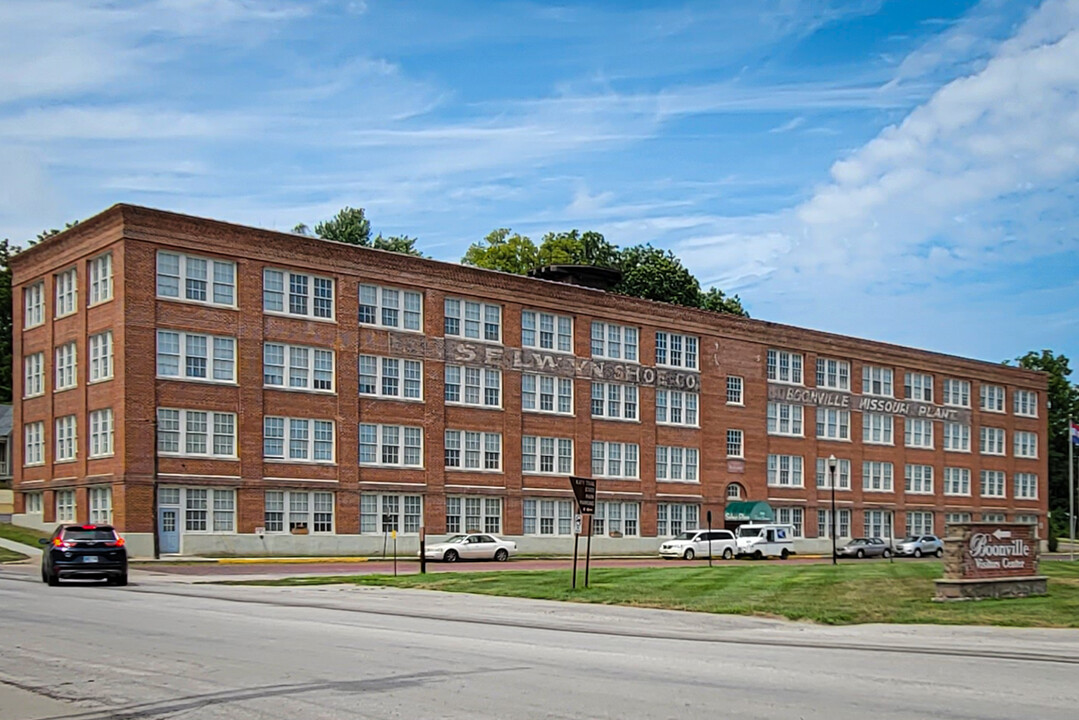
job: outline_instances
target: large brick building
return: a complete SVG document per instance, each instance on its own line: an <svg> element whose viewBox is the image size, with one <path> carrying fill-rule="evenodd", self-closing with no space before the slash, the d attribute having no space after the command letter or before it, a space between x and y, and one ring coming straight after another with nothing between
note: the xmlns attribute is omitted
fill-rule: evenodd
<svg viewBox="0 0 1079 720"><path fill-rule="evenodd" d="M841 537L939 531L952 519L1046 522L1046 376L1036 372L610 294L606 292L120 204L18 255L13 261L15 386L13 459L17 523L44 527L60 521L113 521L136 553L167 552L202 553L377 552L392 529L411 550L422 525L430 535L477 528L515 537L526 551L567 551L574 513L569 474L598 478L595 550L600 552L654 550L660 538L704 522L706 512L733 522L738 501L764 501L777 520L794 524L800 550L826 547L831 494L827 457L837 457L837 517Z"/></svg>

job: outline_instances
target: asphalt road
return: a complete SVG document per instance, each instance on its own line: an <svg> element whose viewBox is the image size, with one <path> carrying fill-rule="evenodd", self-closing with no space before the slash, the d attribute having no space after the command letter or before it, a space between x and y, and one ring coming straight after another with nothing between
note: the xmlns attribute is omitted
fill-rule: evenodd
<svg viewBox="0 0 1079 720"><path fill-rule="evenodd" d="M772 620L356 587L284 588L233 587L193 584L189 578L134 572L129 588L82 585L47 588L26 568L0 568L0 715L4 720L180 718L276 719L339 718L717 718L1002 718L1075 718L1079 701L1079 633L1072 631L876 626L830 628Z"/></svg>

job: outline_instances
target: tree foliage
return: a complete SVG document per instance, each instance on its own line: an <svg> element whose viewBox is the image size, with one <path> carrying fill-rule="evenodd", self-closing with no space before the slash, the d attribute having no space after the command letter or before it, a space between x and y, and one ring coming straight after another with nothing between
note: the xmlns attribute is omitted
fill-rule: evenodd
<svg viewBox="0 0 1079 720"><path fill-rule="evenodd" d="M730 296L725 295L721 290L715 287L711 287L707 292L702 293L700 307L707 310L746 317L750 316L742 305L740 298L737 294Z"/></svg>
<svg viewBox="0 0 1079 720"><path fill-rule="evenodd" d="M0 245L0 402L9 404L12 400L13 327L12 276L10 266L10 258L21 249L11 245L9 239L4 239Z"/></svg>
<svg viewBox="0 0 1079 720"><path fill-rule="evenodd" d="M665 251L646 244L623 249L619 264L623 274L622 280L613 289L622 294L658 301L699 308L701 294L699 282L670 250Z"/></svg>
<svg viewBox="0 0 1079 720"><path fill-rule="evenodd" d="M482 268L523 275L541 264L538 259L538 249L531 239L516 233L507 228L493 230L483 241L471 244L462 259L462 263Z"/></svg>
<svg viewBox="0 0 1079 720"><path fill-rule="evenodd" d="M587 231L582 234L576 228L568 232L547 233L544 237L539 249L538 257L539 265L569 264L576 265L589 265L603 267L619 267L619 250L607 241L602 234L592 231Z"/></svg>
<svg viewBox="0 0 1079 720"><path fill-rule="evenodd" d="M333 219L317 223L313 229L316 236L325 239L350 244L395 252L414 256L423 257L423 253L414 246L418 239L405 235L395 236L384 236L380 234L372 239L371 234L371 224L363 208L353 208L345 206ZM310 229L305 223L299 223L292 230L293 234L310 235Z"/></svg>
<svg viewBox="0 0 1079 720"><path fill-rule="evenodd" d="M414 247L418 238L410 237L406 235L384 237L381 233L371 242L371 247L382 250L423 257L422 253Z"/></svg>

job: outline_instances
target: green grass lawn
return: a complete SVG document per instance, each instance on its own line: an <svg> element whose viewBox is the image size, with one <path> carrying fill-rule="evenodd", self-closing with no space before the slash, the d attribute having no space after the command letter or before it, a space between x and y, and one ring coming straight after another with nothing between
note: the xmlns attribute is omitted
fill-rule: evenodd
<svg viewBox="0 0 1079 720"><path fill-rule="evenodd" d="M945 603L933 602L934 579L941 576L942 564L938 562L849 562L838 566L750 563L714 567L601 568L590 570L590 587L583 590L583 571L579 576L577 591L570 590L570 571L509 571L394 576L368 575L292 579L238 584L305 585L336 583L413 588L579 602L685 610L701 612L769 616L832 624L883 623L916 623L998 625L1041 627L1079 627L1079 564L1051 560L1041 564L1041 572L1050 577L1048 595L1034 598Z"/></svg>
<svg viewBox="0 0 1079 720"><path fill-rule="evenodd" d="M6 539L35 547L39 547L38 538L48 538L50 534L27 528L13 525L9 523L0 523L0 538Z"/></svg>
<svg viewBox="0 0 1079 720"><path fill-rule="evenodd" d="M12 551L2 547L0 547L0 563L4 563L17 561L27 559L27 556L17 552Z"/></svg>

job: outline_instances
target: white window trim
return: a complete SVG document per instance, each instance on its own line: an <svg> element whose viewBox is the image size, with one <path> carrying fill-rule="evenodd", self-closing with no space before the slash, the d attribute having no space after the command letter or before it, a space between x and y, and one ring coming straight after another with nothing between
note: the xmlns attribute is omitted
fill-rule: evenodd
<svg viewBox="0 0 1079 720"><path fill-rule="evenodd" d="M425 389L424 361L417 359L375 355L367 353L360 353L357 358L357 383L359 387L359 364L362 358L373 358L375 362L375 382L376 392L370 393L359 390L359 396L363 398L378 398L402 402L424 403ZM384 360L397 361L399 373L397 378L399 393L395 395L383 394L383 381L386 376L384 372ZM419 367L419 397L408 397L404 395L405 377L405 363L417 363Z"/></svg>
<svg viewBox="0 0 1079 720"><path fill-rule="evenodd" d="M610 501L597 501L595 507L596 512L593 517L594 522L597 523L596 536L611 537L611 532L618 532L623 537L640 537L640 503L635 501L608 500ZM609 518L611 506L618 506L620 516L616 519ZM635 530L631 532L627 530L627 522L633 522ZM620 529L610 530L611 523L618 523ZM626 512L626 508L633 508L632 517Z"/></svg>
<svg viewBox="0 0 1079 720"><path fill-rule="evenodd" d="M980 471L979 480L979 496L983 498L997 498L999 499L1007 497L1007 479L1005 471L984 469ZM999 477L1000 481L999 483L1000 493L985 492L988 486L988 475L992 473L994 477Z"/></svg>
<svg viewBox="0 0 1079 720"><path fill-rule="evenodd" d="M289 535L298 534L321 535L333 535L337 534L336 497L334 492L327 490L314 490L266 489L263 495L264 506L263 519L263 526L267 535ZM291 499L293 495L307 495L306 525L307 533L293 533L291 526L291 518L294 513L291 508ZM316 510L315 501L317 495L329 495L331 500L330 518L331 530L315 530L315 520ZM282 526L281 530L271 529L267 516L269 512L267 500L268 493L280 493L282 502Z"/></svg>
<svg viewBox="0 0 1079 720"><path fill-rule="evenodd" d="M489 534L501 535L503 526L503 501L501 497L494 496L460 495L447 495L445 513L447 533L458 533L474 531ZM479 527L472 527L468 525L468 501L479 501ZM497 514L488 513L488 504L492 500L498 507ZM498 529L488 530L492 526L491 519L496 521L492 524ZM450 530L451 525L456 525L458 529ZM457 518L456 523L451 522L451 517ZM456 504L456 513L451 509Z"/></svg>
<svg viewBox="0 0 1079 720"><path fill-rule="evenodd" d="M226 309L238 309L238 298L237 267L234 261L196 255L170 250L159 250L155 256L155 296L158 300L203 306L209 306ZM179 256L180 260L178 296L174 297L160 294L158 288L159 258L162 254ZM208 266L207 280L207 300L190 299L186 297L187 263L188 258L205 261ZM225 264L230 264L232 268L232 290L233 302L229 304L212 301L214 295L213 288L214 282L214 262Z"/></svg>
<svg viewBox="0 0 1079 720"><path fill-rule="evenodd" d="M745 384L743 376L727 376L726 383L726 404L732 406L745 407ZM730 400L731 380L737 380L738 390L738 400L734 401Z"/></svg>
<svg viewBox="0 0 1079 720"><path fill-rule="evenodd" d="M448 439L444 441L444 452L443 463L445 472L462 472L499 474L503 472L505 457L505 450L502 433L494 432L486 432L478 430L468 430L453 428L446 428L443 438L448 438L450 433L457 433L459 437L457 448L461 464L453 466L446 464L445 451L450 449ZM467 433L477 433L480 437L479 452L479 462L477 467L467 467L466 460L467 454L466 441ZM497 468L486 468L487 440L488 436L497 436L499 440L499 462Z"/></svg>
<svg viewBox="0 0 1079 720"><path fill-rule="evenodd" d="M790 437L805 438L804 431L805 422L803 406L791 403L785 403L777 401L771 401L767 403L766 416L766 433L771 436ZM781 407L789 408L788 424L791 430L785 432L781 428ZM774 429L768 428L768 410L775 407L775 418ZM797 423L798 430L794 431Z"/></svg>
<svg viewBox="0 0 1079 720"><path fill-rule="evenodd" d="M462 340L493 344L502 344L505 318L502 306L496 303L491 303L454 296L447 296L443 303L443 336L448 337L461 338ZM466 320L466 308L469 303L479 306L478 332L477 337L471 337L465 334ZM487 339L486 334L488 308L498 309L498 339ZM459 316L452 316L447 312L448 302L457 302L460 312ZM459 333L450 333L446 329L448 319L457 319Z"/></svg>
<svg viewBox="0 0 1079 720"><path fill-rule="evenodd" d="M359 431L361 426L375 426L375 452L378 460L374 462L363 461L358 451L358 464L362 467L372 467L418 469L424 469L425 450L424 433L422 427L381 423L358 423L357 428L358 444L362 436ZM386 427L398 429L398 439L396 446L400 463L386 463L382 461L383 455L383 450L387 445L384 439L384 433ZM418 431L420 440L419 449L419 460L416 464L405 463L405 429Z"/></svg>
<svg viewBox="0 0 1079 720"><path fill-rule="evenodd" d="M599 321L593 321L591 326L590 345L591 357L635 364L639 364L640 360L639 344L640 340L640 329L636 326L623 325ZM620 347L622 348L621 357L608 354L610 343L610 328L617 328ZM603 335L601 352L597 353L594 345L598 341L595 337L597 327L602 329ZM633 330L634 338L631 344L626 341L626 330ZM628 345L634 348L633 358L626 357L625 349Z"/></svg>
<svg viewBox="0 0 1079 720"><path fill-rule="evenodd" d="M179 411L179 439L178 446L181 450L174 452L162 450L158 444L158 454L165 457L197 458L226 461L238 461L239 427L237 414L225 411L180 408L170 407L159 407L157 417L157 437L154 442L160 443L160 411ZM187 446L187 412L202 412L207 414L207 453L189 453L181 449ZM214 414L229 415L233 418L232 455L221 455L213 453L215 431L214 420Z"/></svg>
<svg viewBox="0 0 1079 720"><path fill-rule="evenodd" d="M45 307L44 292L45 284L42 280L25 286L23 290L24 302L24 320L23 329L27 330L42 326L45 322L45 316L44 311Z"/></svg>
<svg viewBox="0 0 1079 720"><path fill-rule="evenodd" d="M339 294L336 279L330 276L292 270L280 267L267 266L262 269L262 313L267 315L312 321L332 324L336 322L336 307ZM266 276L267 272L278 272L283 274L282 287L282 310L277 310L266 309ZM302 276L307 278L306 305L307 313L294 313L289 310L291 290L291 276ZM331 287L330 314L327 318L315 314L315 279L329 281Z"/></svg>
<svg viewBox="0 0 1079 720"><path fill-rule="evenodd" d="M676 446L656 445L656 483L679 483L700 484L701 472L700 468L701 454L698 448ZM673 450L680 450L682 459L680 463L675 463L671 458ZM672 477L671 468L676 466L680 469L681 477L677 478ZM667 458L662 464L664 471L664 477L660 477L660 457L662 453ZM694 478L688 479L687 472L692 467ZM688 458L692 454L696 460L691 463Z"/></svg>
<svg viewBox="0 0 1079 720"><path fill-rule="evenodd" d="M979 407L981 411L996 414L1006 414L1007 408L1006 387L993 384L981 384L979 394ZM999 408L987 406L987 399L990 395L1001 398ZM989 390L995 391L990 394Z"/></svg>
<svg viewBox="0 0 1079 720"><path fill-rule="evenodd" d="M959 497L971 497L972 474L969 468L957 468L946 466L942 477L943 493L946 496ZM948 490L951 486L948 477L948 470L960 471L960 478L959 482L960 488L965 483L967 489L966 492L955 492ZM965 478L961 474L965 470Z"/></svg>
<svg viewBox="0 0 1079 720"><path fill-rule="evenodd" d="M575 509L572 500L554 497L524 497L522 501L522 535L529 537L568 537L573 536L573 521ZM553 533L541 533L542 521L545 517L542 513L543 503L552 503L553 516L551 518ZM533 532L528 532L526 528L529 519L533 520L535 527ZM530 502L534 510L534 514L530 519L527 512ZM563 527L566 531L562 532Z"/></svg>
<svg viewBox="0 0 1079 720"><path fill-rule="evenodd" d="M862 441L863 445L886 446L891 447L895 445L895 420L893 416L883 414L863 412L863 434ZM872 421L870 421L869 438L868 440L865 426L866 418L877 417L882 418L881 431L881 437L888 435L889 440L875 440L871 439L872 433ZM887 420L889 427L885 428L884 420Z"/></svg>
<svg viewBox="0 0 1079 720"><path fill-rule="evenodd" d="M915 449L927 449L931 450L935 448L935 425L932 420L924 418L912 418L908 417L904 419L904 447ZM913 429L915 425L920 425L924 431L921 434L923 438L928 436L928 444L915 444L915 434ZM928 431L924 430L927 426Z"/></svg>
<svg viewBox="0 0 1079 720"><path fill-rule="evenodd" d="M640 399L640 391L638 386L625 384L593 381L590 386L589 405L591 418L619 422L640 423L641 406ZM606 414L609 408L609 389L612 385L619 388L618 406L621 413L617 416ZM603 388L603 404L604 414L594 414L592 390L597 384ZM626 395L627 389L631 389L637 394L634 402L635 410L635 417L625 417L626 407Z"/></svg>
<svg viewBox="0 0 1079 720"><path fill-rule="evenodd" d="M61 392L78 387L78 358L77 345L75 341L71 341L57 346L54 355L55 360L54 375L54 393ZM71 351L70 375L71 381L67 384L60 384L61 371L67 366L61 364L61 355L69 347Z"/></svg>
<svg viewBox="0 0 1079 720"><path fill-rule="evenodd" d="M424 292L413 290L408 290L398 287L378 285L372 283L362 282L358 284L357 295L360 300L358 304L358 313L361 306L374 307L376 322L371 323L361 320L358 315L358 322L361 327L382 328L406 333L423 334L424 330ZM407 295L416 295L419 299L419 320L417 328L405 328L404 317L405 313L414 311L406 310L405 299ZM396 325L383 324L383 310L397 310L399 323ZM398 305L395 309L384 305L384 291L398 292ZM377 302L373 305L362 302L362 293L364 288L374 288Z"/></svg>
<svg viewBox="0 0 1079 720"><path fill-rule="evenodd" d="M691 371L698 371L700 366L700 340L698 336L666 331L656 331L655 345L656 353L656 367L683 369ZM671 339L676 337L680 340L682 362L677 364L669 361L673 353ZM667 360L659 361L659 338L662 334L665 338L665 353ZM692 354L694 360L692 365L688 364L687 359ZM688 349L690 345L694 346L692 353Z"/></svg>
<svg viewBox="0 0 1079 720"><path fill-rule="evenodd" d="M1002 428L997 428L982 426L979 431L979 454L999 457L1006 455L1007 451L1006 431ZM988 439L988 431L993 431L994 438L999 437L1000 441L999 444L1000 448L999 452L994 450L988 450L983 447L989 444L983 441L983 435ZM997 445L994 439L993 446Z"/></svg>
<svg viewBox="0 0 1079 720"><path fill-rule="evenodd" d="M745 434L742 429L728 428L726 435L726 457L733 459L745 459ZM733 455L730 453L731 439L731 433L738 433L738 440L739 452Z"/></svg>
<svg viewBox="0 0 1079 720"><path fill-rule="evenodd" d="M55 289L55 318L57 319L70 316L76 313L79 307L78 292L78 277L77 268L71 268L58 272L54 275ZM70 278L71 285L70 292L62 292L62 283L61 278ZM70 296L70 308L62 312L62 305L67 305L60 300L65 296Z"/></svg>
<svg viewBox="0 0 1079 720"><path fill-rule="evenodd" d="M92 259L88 263L87 273L88 281L88 307L93 307L111 301L113 296L112 252L107 252ZM102 266L107 266L108 273L103 277L100 276ZM95 294L99 297L95 300ZM105 289L102 295L102 288Z"/></svg>
<svg viewBox="0 0 1079 720"><path fill-rule="evenodd" d="M700 394L696 392L671 389L667 388L656 388L656 424L662 426L700 428ZM672 400L675 395L681 395L682 422L671 421ZM659 421L660 406L658 397L661 392L667 393L666 414L668 419ZM693 408L694 422L688 422L689 402L692 396L694 406Z"/></svg>
<svg viewBox="0 0 1079 720"><path fill-rule="evenodd" d="M805 369L804 354L788 350L770 348L766 351L765 362L766 360L765 374L767 381L772 383L803 386L805 377ZM787 356L788 375L791 379L782 379L780 371L781 360L783 356ZM774 355L775 359L775 372L773 377L771 371L771 366L768 360ZM794 359L798 358L798 380L793 379L795 374Z"/></svg>
<svg viewBox="0 0 1079 720"><path fill-rule="evenodd" d="M972 452L971 447L971 426L960 423L949 423L945 422L942 427L942 447L945 452L970 454ZM947 439L948 437L947 430L949 425L954 425L967 430L965 438L966 444L966 448L954 448L948 447Z"/></svg>
<svg viewBox="0 0 1079 720"><path fill-rule="evenodd" d="M848 492L852 490L851 473L852 460L845 458L837 458L835 475L837 492ZM828 464L828 458L818 457L815 466L815 487L820 490L831 490L831 475ZM823 476L823 482L819 479ZM845 473L842 468L846 468Z"/></svg>
<svg viewBox="0 0 1079 720"><path fill-rule="evenodd" d="M891 493L895 492L896 483L894 463L887 461L876 461L864 460L862 464L862 493ZM871 485L871 480L875 466L879 466L880 474L879 472L881 488L874 488ZM868 474L866 468L867 465L871 467ZM885 473L885 468L890 469L890 473Z"/></svg>
<svg viewBox="0 0 1079 720"><path fill-rule="evenodd" d="M904 381L904 394L908 400L926 403L932 403L934 395L934 377L930 374L913 371L905 372ZM908 395L907 388L911 389Z"/></svg>
<svg viewBox="0 0 1079 720"><path fill-rule="evenodd" d="M415 492L388 493L361 493L359 510L360 518L360 534L368 536L383 535L389 536L391 529L383 525L383 497L394 497L398 500L397 504L398 508L396 514L397 524L400 529L396 531L398 536L418 536L419 527L423 527L425 506L421 485ZM375 530L363 530L363 501L365 497L375 498ZM419 503L417 527L414 532L406 528L406 498L417 498Z"/></svg>
<svg viewBox="0 0 1079 720"><path fill-rule="evenodd" d="M34 422L24 423L23 431L24 441L24 451L23 455L24 467L30 467L41 466L45 464L45 434L44 421L38 421ZM39 459L31 461L27 459L32 455L36 455ZM35 442L30 442L32 437L36 438ZM36 432L31 432L32 427ZM36 452L30 452L36 448Z"/></svg>
<svg viewBox="0 0 1079 720"><path fill-rule="evenodd" d="M1013 498L1017 500L1037 500L1039 496L1038 489L1038 476L1036 473L1024 472L1017 472L1013 474ZM1019 476L1028 476L1031 480L1031 485L1033 489L1033 494L1024 493L1020 494Z"/></svg>
<svg viewBox="0 0 1079 720"><path fill-rule="evenodd" d="M546 436L522 435L521 441L522 445L521 453L522 461L522 474L526 475L549 476L559 476L563 477L574 474L575 462L575 450L572 438ZM549 471L542 471L540 461L543 455L540 449L543 440L552 440L554 445L553 464L553 469ZM560 471L559 466L562 459L561 448L564 442L569 442L569 471ZM525 438L530 438L534 441L535 449L534 453L526 454L524 448ZM534 469L530 470L525 469L525 456L532 457Z"/></svg>
<svg viewBox="0 0 1079 720"><path fill-rule="evenodd" d="M264 341L262 358L263 388L292 392L308 393L324 395L335 395L337 388L336 363L337 357L335 349L325 347L301 345L272 341ZM269 345L282 347L283 356L282 385L266 383L266 349ZM331 360L331 387L327 389L314 388L315 376L315 352L329 352ZM305 368L307 380L307 387L298 387L290 385L291 377L291 351L294 349L307 351L307 363Z"/></svg>
<svg viewBox="0 0 1079 720"><path fill-rule="evenodd" d="M564 417L571 417L575 416L574 392L575 388L573 379L557 376L532 373L521 373L521 381L522 413L534 413L546 415L556 415ZM543 379L550 379L554 388L552 407L557 408L552 410L545 410L540 407L540 399L543 394L541 388ZM524 391L525 378L533 378L536 389L534 393L536 400L536 407L526 407L524 401L525 389ZM564 412L557 410L561 396L560 388L564 380L569 388L569 411Z"/></svg>
<svg viewBox="0 0 1079 720"><path fill-rule="evenodd" d="M177 529L180 534L211 535L237 535L237 524L238 514L236 490L231 488L191 486L175 487L159 487L159 491L175 489L179 491L179 505L168 505L178 508ZM206 530L187 530L188 512L195 512L199 511L188 507L188 503L188 491L206 491ZM232 493L231 510L216 510L215 505L215 492ZM215 513L226 513L231 515L231 530L214 530Z"/></svg>
<svg viewBox="0 0 1079 720"><path fill-rule="evenodd" d="M115 422L112 408L104 408L90 411L88 418L89 434L88 449L88 457L97 458L110 457L114 455L114 442ZM95 435L103 435L102 442L107 451L94 453ZM99 423L99 431L94 433L95 415ZM102 420L107 418L107 429Z"/></svg>
<svg viewBox="0 0 1079 720"><path fill-rule="evenodd" d="M335 421L329 418L314 418L271 415L265 415L263 419L263 430L262 434L263 448L263 462L282 464L303 464L327 466L336 465L336 446L338 439L338 433ZM266 419L279 419L284 421L284 434L282 440L282 457L265 455L265 423ZM289 458L292 438L291 428L294 421L308 422L307 453L307 458ZM322 422L329 423L333 433L331 441L331 459L315 459L315 422Z"/></svg>
<svg viewBox="0 0 1079 720"><path fill-rule="evenodd" d="M45 364L44 351L24 355L24 359L23 398L39 397L45 394ZM32 385L37 385L36 391L31 392L28 390ZM36 361L36 368L31 366Z"/></svg>
<svg viewBox="0 0 1079 720"><path fill-rule="evenodd" d="M851 388L851 363L847 361L830 357L818 357L816 361L816 367L815 380L817 388L849 392ZM836 382L832 384L828 382L828 363L836 363ZM846 384L842 381L844 368L846 372ZM821 375L825 380L821 383Z"/></svg>
<svg viewBox="0 0 1079 720"><path fill-rule="evenodd" d="M55 418L54 427L54 454L53 463L57 464L77 461L79 453L78 423L75 415L71 414ZM61 456L60 450L61 446L60 444L64 437L61 432L61 422L66 426L70 424L70 440L72 451L70 456L65 455ZM65 422L70 419L70 423Z"/></svg>
<svg viewBox="0 0 1079 720"><path fill-rule="evenodd" d="M521 347L565 355L573 355L575 338L574 317L567 315L561 315L556 313L529 308L521 311ZM552 338L552 347L544 347L541 342L541 324L544 316L550 317L553 323ZM559 347L563 333L560 332L560 323L563 319L569 322L569 348L564 350ZM525 342L525 315L531 313L533 317L533 325L531 329L536 343L529 344Z"/></svg>
<svg viewBox="0 0 1079 720"><path fill-rule="evenodd" d="M1038 441L1038 434L1034 432L1018 430L1013 431L1013 454L1015 458L1030 459L1038 459L1039 454ZM1031 453L1021 452L1023 444L1021 440L1025 438L1031 439L1029 445L1032 450Z"/></svg>
<svg viewBox="0 0 1079 720"><path fill-rule="evenodd" d="M906 463L904 470L904 491L906 494L919 495L933 495L935 484L935 474L933 465L917 463ZM915 480L915 468L922 468L922 483L923 489L918 490L914 489L907 489L908 482L913 487ZM924 472L928 468L928 478ZM924 489L927 483L929 489Z"/></svg>
<svg viewBox="0 0 1079 720"><path fill-rule="evenodd" d="M635 443L596 440L592 440L592 473L594 477L615 480L640 481L641 460L640 445ZM619 455L619 461L621 469L620 474L615 475L609 473L611 459L609 450L612 445L620 446ZM594 447L595 443L602 443L604 448L603 455L603 471L599 473L595 472L594 464L596 460ZM636 473L632 475L626 474L627 454L626 450L630 447L635 448L635 459L631 461L635 464Z"/></svg>
<svg viewBox="0 0 1079 720"><path fill-rule="evenodd" d="M88 488L88 514L89 522L93 524L112 524L113 520L112 491L111 486L98 486ZM102 503L100 502L103 497L106 502Z"/></svg>
<svg viewBox="0 0 1079 720"><path fill-rule="evenodd" d="M815 415L815 436L819 441L852 443L851 432L851 414L850 410L818 406ZM836 417L835 425L837 433L834 437L827 434L830 423L828 417L829 413L835 413ZM845 416L846 436L841 435L844 424L842 421ZM824 434L819 430L823 424Z"/></svg>
<svg viewBox="0 0 1079 720"><path fill-rule="evenodd" d="M87 364L88 384L104 382L112 380L114 376L114 347L112 330L107 330L90 336L87 343L89 360ZM96 362L106 364L106 373L97 377L93 377L95 358L95 338L102 338L102 342L98 344L99 353L103 349L103 357L96 358Z"/></svg>
<svg viewBox="0 0 1079 720"><path fill-rule="evenodd" d="M450 385L446 377L452 367L458 370L460 383L451 383L458 387L459 400L450 401L445 399L445 390L443 395L444 405L457 406L496 411L503 410L504 385L504 378L502 372L499 368L479 367L465 365L445 364L443 374L444 388ZM468 370L480 371L480 382L478 396L480 402L474 403L465 400L466 396L465 388L468 387L465 381ZM498 377L498 404L486 404L486 390L489 389L487 383L489 374Z"/></svg>
<svg viewBox="0 0 1079 720"><path fill-rule="evenodd" d="M55 521L59 523L70 522L75 522L77 508L75 492L73 489L64 489L55 491L54 497L55 503Z"/></svg>
<svg viewBox="0 0 1079 720"><path fill-rule="evenodd" d="M971 408L971 397L972 385L969 380L965 380L953 378L945 378L942 385L943 403L944 406L954 407ZM959 402L953 402L951 397L957 393L952 388L957 385L960 387L958 393L960 397ZM962 391L965 387L966 403L962 403Z"/></svg>
<svg viewBox="0 0 1079 720"><path fill-rule="evenodd" d="M768 455L766 459L766 479L767 487L786 488L805 488L805 464L803 456L795 455L777 454L773 453ZM788 475L791 481L786 483L779 481L782 475L781 462L784 457L788 460ZM772 467L774 457L774 474ZM797 474L797 482L794 481Z"/></svg>
<svg viewBox="0 0 1079 720"><path fill-rule="evenodd" d="M157 379L181 382L187 382L220 385L237 385L237 366L239 362L238 342L236 337L214 335L176 330L165 328L158 328L155 334L155 374ZM187 337L201 337L206 339L207 352L206 361L206 377L190 377L186 375L187 359ZM159 357L162 353L160 349L160 336L162 332L176 334L178 338L179 351L178 356L178 375L161 374ZM214 364L217 360L214 349L214 339L232 340L232 379L214 379Z"/></svg>
<svg viewBox="0 0 1079 720"><path fill-rule="evenodd" d="M1018 417L1025 417L1038 418L1038 395L1037 391L1026 390L1022 389L1017 389L1013 391L1013 412ZM1021 404L1026 404L1030 408L1030 412L1021 412ZM1021 403L1019 397L1030 396L1030 401L1026 403Z"/></svg>
<svg viewBox="0 0 1079 720"><path fill-rule="evenodd" d="M873 365L863 365L862 394L875 397L882 397L895 398L895 372L893 368ZM879 374L882 391L878 393L872 390L874 379L874 374ZM887 384L891 392L884 392L883 387L885 384L885 377L887 377Z"/></svg>

